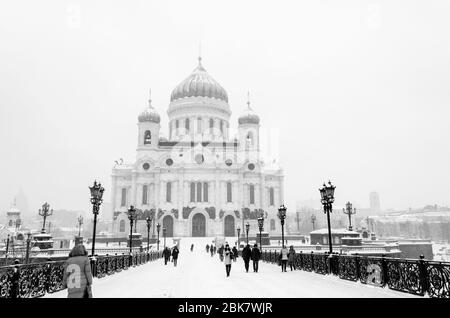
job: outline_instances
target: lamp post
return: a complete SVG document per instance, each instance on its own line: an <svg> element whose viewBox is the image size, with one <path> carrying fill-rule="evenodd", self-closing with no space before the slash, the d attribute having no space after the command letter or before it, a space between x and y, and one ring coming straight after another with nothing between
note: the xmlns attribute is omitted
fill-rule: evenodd
<svg viewBox="0 0 450 318"><path fill-rule="evenodd" d="M241 230L239 226L237 229L238 243L238 251L240 248L240 232Z"/></svg>
<svg viewBox="0 0 450 318"><path fill-rule="evenodd" d="M324 213L327 214L328 232L329 249L329 253L332 254L332 241L331 230L330 213L332 213L332 204L334 201L334 196L335 186L332 185L330 181L329 180L328 185L328 187L324 182L323 187L324 188L319 189L321 196L321 202L323 206L324 210Z"/></svg>
<svg viewBox="0 0 450 318"><path fill-rule="evenodd" d="M166 231L167 231L165 227L163 227L163 231L164 243L164 248L166 248Z"/></svg>
<svg viewBox="0 0 450 318"><path fill-rule="evenodd" d="M43 217L43 226L41 232L41 233L45 233L45 225L47 217L51 216L53 213L53 209L50 210L50 205L46 202L42 205L42 209L39 209L38 214Z"/></svg>
<svg viewBox="0 0 450 318"><path fill-rule="evenodd" d="M132 204L128 210L128 217L130 221L130 236L129 240L130 252L130 256L132 253L132 240L133 226L133 222L136 218L136 210Z"/></svg>
<svg viewBox="0 0 450 318"><path fill-rule="evenodd" d="M346 208L343 208L343 213L348 215L349 221L349 225L348 230L351 231L352 231L351 216L355 214L356 214L356 208L352 208L352 203L348 202L346 204Z"/></svg>
<svg viewBox="0 0 450 318"><path fill-rule="evenodd" d="M249 238L249 232L250 224L247 222L245 226L246 228L246 242L248 246Z"/></svg>
<svg viewBox="0 0 450 318"><path fill-rule="evenodd" d="M313 213L311 216L311 220L313 232L315 229L315 225L316 217Z"/></svg>
<svg viewBox="0 0 450 318"><path fill-rule="evenodd" d="M93 186L89 187L91 195L91 199L90 200L93 206L94 221L93 230L92 251L92 256L94 256L95 252L95 242L96 234L97 216L99 213L99 209L102 202L102 198L104 190L104 189L101 185L101 183L97 183L95 179ZM44 221L45 223L45 218Z"/></svg>
<svg viewBox="0 0 450 318"><path fill-rule="evenodd" d="M26 244L27 242L26 249L25 264L28 264L29 260L30 245L31 241L31 233L29 232L27 233L27 237Z"/></svg>
<svg viewBox="0 0 450 318"><path fill-rule="evenodd" d="M280 220L282 228L282 248L284 248L284 226L286 215L286 208L283 203L283 205L280 206L278 210L278 216Z"/></svg>
<svg viewBox="0 0 450 318"><path fill-rule="evenodd" d="M7 235L6 249L5 258L9 257L8 256L9 246L10 238L10 234Z"/></svg>
<svg viewBox="0 0 450 318"><path fill-rule="evenodd" d="M83 223L83 217L80 215L77 220L79 229L78 237L79 236L80 238L81 234L81 226Z"/></svg>
<svg viewBox="0 0 450 318"><path fill-rule="evenodd" d="M258 219L258 223L260 235L260 249L262 253L262 232L264 224L264 218L262 214Z"/></svg>
<svg viewBox="0 0 450 318"><path fill-rule="evenodd" d="M147 226L147 252L149 252L149 239L150 231L152 220L151 216L146 218Z"/></svg>
<svg viewBox="0 0 450 318"><path fill-rule="evenodd" d="M161 226L159 222L156 227L157 227L157 251L159 251L159 235Z"/></svg>

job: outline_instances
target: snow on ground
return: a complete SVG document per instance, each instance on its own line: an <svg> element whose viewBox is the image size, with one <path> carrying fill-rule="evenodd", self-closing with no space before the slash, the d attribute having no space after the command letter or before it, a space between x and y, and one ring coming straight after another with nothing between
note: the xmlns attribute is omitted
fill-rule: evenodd
<svg viewBox="0 0 450 318"><path fill-rule="evenodd" d="M99 279L95 279L92 287L94 297L101 298L125 298L138 297L143 298L162 297L197 298L220 298L225 297L266 298L338 297L362 298L367 297L379 298L404 297L420 297L374 286L370 286L340 279L336 276L324 275L302 271L289 271L283 274L280 267L274 264L259 262L259 273L254 273L250 264L250 271L246 274L242 259L238 258L237 262L233 263L230 277L226 277L225 266L219 259L218 253L212 257L206 253L205 246L211 244L212 238L181 238L180 253L177 268L171 263L164 265L163 259L135 267L110 276ZM44 296L59 298L67 297L67 290ZM190 244L194 242L194 252L190 251Z"/></svg>

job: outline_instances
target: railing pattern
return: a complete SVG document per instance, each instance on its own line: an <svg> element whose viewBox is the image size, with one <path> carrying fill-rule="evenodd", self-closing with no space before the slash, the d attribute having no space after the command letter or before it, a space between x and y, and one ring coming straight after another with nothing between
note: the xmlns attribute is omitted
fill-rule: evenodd
<svg viewBox="0 0 450 318"><path fill-rule="evenodd" d="M51 261L43 263L34 263L30 264L0 267L0 298L30 298L41 297L48 293L52 293L63 289L63 281L65 261ZM94 277L100 278L120 272L133 266L137 266L152 261L154 261L162 257L162 252L152 252L148 253L143 253L98 256L90 258L92 273Z"/></svg>
<svg viewBox="0 0 450 318"><path fill-rule="evenodd" d="M407 293L423 296L427 295L434 298L450 298L450 263L446 262L426 261L422 255L420 259L405 259L381 257L321 253L304 253L301 251L294 256L294 264L296 268L301 270L318 273L323 275L330 274L335 275L342 279L373 285ZM279 253L272 251L263 251L262 256L263 261L271 263L279 263Z"/></svg>

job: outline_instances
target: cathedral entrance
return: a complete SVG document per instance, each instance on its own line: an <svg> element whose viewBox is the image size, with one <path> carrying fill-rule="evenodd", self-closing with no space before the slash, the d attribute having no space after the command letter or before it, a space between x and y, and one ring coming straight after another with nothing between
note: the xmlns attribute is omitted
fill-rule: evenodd
<svg viewBox="0 0 450 318"><path fill-rule="evenodd" d="M166 215L163 219L163 228L166 228L166 237L173 237L173 224L174 222L172 217L168 215Z"/></svg>
<svg viewBox="0 0 450 318"><path fill-rule="evenodd" d="M235 235L235 221L233 216L229 215L227 215L224 220L224 236L229 237L234 237Z"/></svg>
<svg viewBox="0 0 450 318"><path fill-rule="evenodd" d="M200 213L197 213L192 219L192 237L205 237L206 235L206 219L204 215Z"/></svg>

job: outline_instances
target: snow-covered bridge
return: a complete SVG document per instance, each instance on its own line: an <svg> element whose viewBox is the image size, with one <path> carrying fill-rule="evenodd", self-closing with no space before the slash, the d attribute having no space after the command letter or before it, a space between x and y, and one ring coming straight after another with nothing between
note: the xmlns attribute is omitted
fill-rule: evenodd
<svg viewBox="0 0 450 318"><path fill-rule="evenodd" d="M217 253L213 257L205 251L206 244L210 243L213 238L182 238L177 268L171 263L165 266L162 259L135 267L132 267L125 271L99 279L94 279L93 290L94 297L161 297L204 298L235 297L258 298L265 297L269 298L334 297L371 297L375 298L386 297L421 297L378 287L340 279L333 275L321 275L313 272L299 271L290 271L282 273L280 267L270 263L260 262L258 274L250 271L246 274L242 259L238 258L237 262L233 263L230 277L226 277L225 268ZM67 296L67 290L57 292L43 296L50 298L62 298ZM195 246L193 252L189 251L192 242Z"/></svg>

